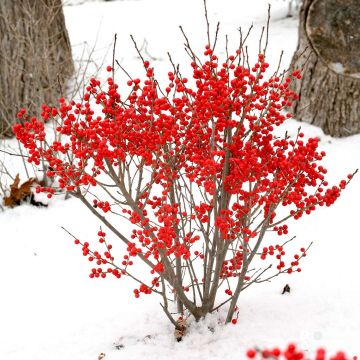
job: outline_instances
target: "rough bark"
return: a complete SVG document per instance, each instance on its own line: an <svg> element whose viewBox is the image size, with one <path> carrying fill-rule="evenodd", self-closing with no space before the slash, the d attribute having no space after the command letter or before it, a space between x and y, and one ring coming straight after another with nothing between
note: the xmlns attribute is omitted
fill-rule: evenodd
<svg viewBox="0 0 360 360"><path fill-rule="evenodd" d="M17 120L16 115L20 108L27 108L30 115L38 115L43 103L50 105L57 103L58 97L62 95L65 89L66 80L70 77L74 70L70 44L65 24L61 0L0 0L0 134L6 136L11 135L11 126Z"/></svg>
<svg viewBox="0 0 360 360"><path fill-rule="evenodd" d="M294 89L299 95L299 100L292 105L291 111L298 120L309 122L322 128L326 134L339 137L352 135L360 132L360 31L360 3L356 0L304 0L300 13L300 22L298 47L291 62L290 71L302 68L303 80L294 84Z"/></svg>

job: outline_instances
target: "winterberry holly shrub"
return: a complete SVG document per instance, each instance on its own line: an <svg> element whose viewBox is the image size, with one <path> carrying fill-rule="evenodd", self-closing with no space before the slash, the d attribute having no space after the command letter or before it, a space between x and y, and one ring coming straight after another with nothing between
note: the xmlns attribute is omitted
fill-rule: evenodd
<svg viewBox="0 0 360 360"><path fill-rule="evenodd" d="M129 78L126 84L117 84L114 77L114 66L107 66L111 75L104 84L92 78L81 102L60 100L57 108L44 106L41 119L27 117L25 109L20 111L19 117L24 118L24 125L18 124L13 127L16 137L28 151L28 161L36 165L46 161L49 169L46 176L57 180L58 186L78 198L100 221L104 227L98 233L98 247L80 239L75 239L85 257L94 264L90 273L91 278L121 277L130 276L138 284L133 294L136 298L157 292L163 299L163 308L171 321L177 325L176 318L169 312L169 302L175 297L178 315L190 314L197 320L227 303L228 309L226 321L235 323L239 295L252 284L263 282L283 273L291 274L301 271L300 262L307 252L307 246L299 245L296 253L288 254L287 249L290 220L312 213L319 207L332 205L346 186L351 176L330 187L325 177L327 170L320 164L326 153L318 149L319 138L305 139L300 129L295 137L275 136L274 130L292 116L284 110L298 97L288 86L301 77L299 70L285 76L275 73L269 75L266 49L258 54L257 60L251 67L242 41L241 46L232 54L221 60L214 51L214 45L207 45L202 55L195 54L187 42L192 77L186 78L175 65L168 74L168 82L162 87L156 79L154 69L148 61L142 60L146 78ZM56 121L60 141L51 141L46 137L45 124L50 118ZM115 253L105 227L125 245L125 254ZM136 262L144 262L150 271L136 275ZM56 191L56 187L38 187L36 192L47 192L49 197ZM130 235L122 225L125 221L132 227Z"/></svg>

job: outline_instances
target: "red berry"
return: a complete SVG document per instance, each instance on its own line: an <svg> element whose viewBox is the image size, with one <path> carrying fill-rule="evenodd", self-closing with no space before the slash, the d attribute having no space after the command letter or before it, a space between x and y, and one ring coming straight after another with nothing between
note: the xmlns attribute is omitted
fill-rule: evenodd
<svg viewBox="0 0 360 360"><path fill-rule="evenodd" d="M251 359L255 358L256 354L256 351L252 349L251 349L247 351L246 356Z"/></svg>

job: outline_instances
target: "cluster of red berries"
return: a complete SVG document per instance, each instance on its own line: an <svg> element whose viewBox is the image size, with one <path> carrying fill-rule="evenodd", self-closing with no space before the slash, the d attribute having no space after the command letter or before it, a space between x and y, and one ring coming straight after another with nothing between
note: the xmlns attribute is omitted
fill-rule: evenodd
<svg viewBox="0 0 360 360"><path fill-rule="evenodd" d="M136 298L139 298L140 297L140 293L149 294L153 293L152 292L152 289L147 286L148 285L142 284L141 284L139 288L140 289L134 289L134 294Z"/></svg>
<svg viewBox="0 0 360 360"><path fill-rule="evenodd" d="M221 278L227 278L236 277L240 275L242 265L243 261L243 256L242 247L240 250L236 252L234 256L229 259L224 261L222 267ZM247 276L245 280L249 280L251 278ZM232 294L227 294L230 295Z"/></svg>
<svg viewBox="0 0 360 360"><path fill-rule="evenodd" d="M281 360L279 359L288 360L309 360L309 357L305 353L305 352L299 349L293 344L289 344L284 351L278 348L274 348L270 350L264 350L252 349L248 350L246 355L248 359L268 359ZM315 355L313 359L316 360L357 360L358 358L357 356L347 357L344 352L339 352L332 356L327 356L326 350L321 348L317 350Z"/></svg>
<svg viewBox="0 0 360 360"><path fill-rule="evenodd" d="M112 248L112 244L106 242L106 233L101 230L98 233L98 243L105 245L105 251L101 253L97 251L92 251L89 247L89 242L84 242L82 243L79 239L75 239L74 242L77 245L82 245L82 252L83 256L87 257L90 262L95 262L98 267L92 268L89 277L92 278L106 278L106 274L111 274L117 278L121 278L121 274L122 275L126 274L126 268L122 269L118 268L114 263L114 258L111 252ZM107 269L102 268L104 265L108 265Z"/></svg>

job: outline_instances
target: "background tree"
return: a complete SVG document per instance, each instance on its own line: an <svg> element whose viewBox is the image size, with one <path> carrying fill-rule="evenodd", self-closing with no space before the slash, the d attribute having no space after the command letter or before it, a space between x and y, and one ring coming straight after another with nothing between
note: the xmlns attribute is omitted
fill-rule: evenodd
<svg viewBox="0 0 360 360"><path fill-rule="evenodd" d="M322 128L324 132L333 136L346 136L360 132L360 31L360 2L356 0L304 0L301 8L298 47L291 63L291 71L303 67L303 78L301 82L294 83L294 90L300 95L299 100L292 105L291 111L297 119L309 122Z"/></svg>
<svg viewBox="0 0 360 360"><path fill-rule="evenodd" d="M291 17L298 13L299 8L301 3L301 0L288 0L288 10L287 17Z"/></svg>
<svg viewBox="0 0 360 360"><path fill-rule="evenodd" d="M74 69L69 39L65 24L61 0L1 0L0 6L0 134L4 136L12 135L11 126L16 120L16 115L20 108L26 107L30 114L37 115L43 103L55 104L59 96L63 93L66 81L71 75Z"/></svg>

